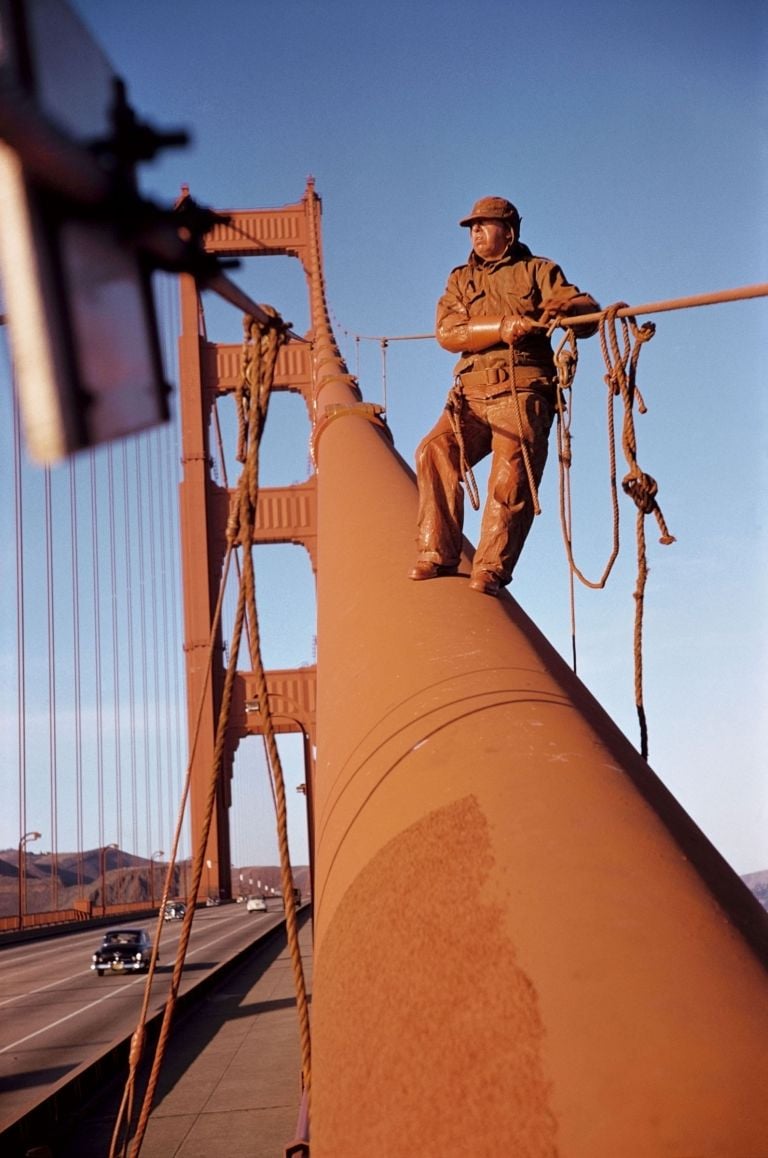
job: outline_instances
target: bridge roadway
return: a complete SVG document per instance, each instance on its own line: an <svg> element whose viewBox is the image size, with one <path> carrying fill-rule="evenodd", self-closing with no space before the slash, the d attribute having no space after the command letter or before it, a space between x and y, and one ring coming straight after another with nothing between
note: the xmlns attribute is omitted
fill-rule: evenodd
<svg viewBox="0 0 768 1158"><path fill-rule="evenodd" d="M181 991L183 1005L175 1018L141 1158L217 1157L226 1134L228 1158L279 1158L295 1133L299 1104L300 1045L291 966L285 945L284 912L246 913L243 905L225 905L196 912ZM95 929L0 948L0 1150L5 1158L22 1158L31 1153L54 1158L106 1158L126 1073L127 1042L135 1028L146 976L108 975L100 979L88 966L102 932ZM167 994L181 923L165 922L160 948L160 966L152 991L152 1012L161 1008ZM305 971L309 969L311 932L306 907L301 914L301 940ZM242 1149L237 1149L235 1122L242 1124ZM98 1098L91 1097L94 1083L104 1091ZM144 1074L135 1097L139 1106ZM140 922L120 921L111 928ZM76 1109L78 1099L91 1099Z"/></svg>

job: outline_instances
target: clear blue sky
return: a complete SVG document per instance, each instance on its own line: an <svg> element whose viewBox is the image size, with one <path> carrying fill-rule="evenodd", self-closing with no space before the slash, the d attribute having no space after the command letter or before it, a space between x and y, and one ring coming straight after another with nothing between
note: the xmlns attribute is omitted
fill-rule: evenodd
<svg viewBox="0 0 768 1158"><path fill-rule="evenodd" d="M429 333L447 274L468 252L467 234L456 223L479 195L498 194L514 200L523 215L522 238L535 252L557 259L571 279L606 303L638 304L768 282L766 231L768 46L765 10L761 1L618 4L604 0L536 5L396 0L380 5L350 0L161 0L76 0L75 6L125 81L137 112L160 127L189 127L194 144L144 169L143 190L168 203L186 182L197 199L220 209L274 206L298 200L311 173L321 198L328 297L341 347L353 372L357 368L354 336ZM768 552L764 495L768 476L765 358L768 299L656 315L657 333L641 357L639 382L650 412L637 420L640 464L659 480L661 506L677 544L661 548L652 519L647 524L650 575L646 596L645 687L652 767L739 872L768 868L766 563ZM577 590L579 674L634 743L638 743L632 680L634 511L623 498L623 556L605 593ZM597 339L583 343L575 396L573 480L577 560L590 575L599 574L610 545L603 367ZM564 656L571 657L567 577L558 519L556 461L553 453L542 492L543 508L515 577L513 595ZM398 448L407 460L443 405L453 359L430 341L389 348L386 403ZM308 316L298 275L256 261L237 279L303 329ZM284 616L267 660L273 667L312 660L307 625L295 630ZM360 343L360 377L365 398L382 401L381 357L376 343ZM213 340L237 340L240 323L224 321Z"/></svg>

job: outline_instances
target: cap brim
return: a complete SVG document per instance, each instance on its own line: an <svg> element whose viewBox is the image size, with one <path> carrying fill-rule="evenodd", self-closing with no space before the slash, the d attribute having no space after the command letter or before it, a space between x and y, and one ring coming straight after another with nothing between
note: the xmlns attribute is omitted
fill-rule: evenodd
<svg viewBox="0 0 768 1158"><path fill-rule="evenodd" d="M463 219L459 221L459 225L463 227L469 226L477 221L484 220L489 220L498 221L502 223L510 223L513 219L509 216L500 217L502 216L478 214Z"/></svg>

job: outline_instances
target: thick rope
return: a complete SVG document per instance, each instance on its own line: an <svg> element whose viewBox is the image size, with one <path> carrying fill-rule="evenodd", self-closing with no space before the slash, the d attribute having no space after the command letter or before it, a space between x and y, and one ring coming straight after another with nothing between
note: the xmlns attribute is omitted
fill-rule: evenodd
<svg viewBox="0 0 768 1158"><path fill-rule="evenodd" d="M165 904L172 888L173 872L177 860L187 802L191 788L191 774L201 729L203 707L209 681L230 561L232 552L230 548L225 559L208 645L206 670L198 707L188 765L177 817L177 822L162 895L152 953L137 1025L131 1040L128 1063L128 1073L112 1136L109 1158L127 1155L138 1071L146 1041L146 1023L149 1012L152 986L157 967ZM200 871L197 883L190 892L180 940L184 943L185 954L195 910L194 899L202 872L207 835L198 848Z"/></svg>
<svg viewBox="0 0 768 1158"><path fill-rule="evenodd" d="M447 398L445 409L458 447L459 457L459 478L465 486L473 509L478 510L480 505L479 492L471 465L467 462L462 427L463 406L465 401L460 376L457 376ZM535 515L541 515L537 486L530 458L530 451L523 432L523 421L516 379L514 348L510 343L508 356L510 391L514 402L515 416L523 460Z"/></svg>
<svg viewBox="0 0 768 1158"><path fill-rule="evenodd" d="M457 376L447 398L445 407L452 430L457 444L459 456L459 478L464 484L473 509L478 510L480 505L479 492L473 470L466 457L462 426L462 414L464 403L463 388L459 377Z"/></svg>
<svg viewBox="0 0 768 1158"><path fill-rule="evenodd" d="M619 517L617 497L613 399L619 395L623 405L622 446L629 469L622 481L622 489L636 503L637 577L635 590L634 655L634 687L641 739L640 750L645 759L648 755L648 730L643 698L643 659L642 655L644 596L648 572L644 524L645 515L653 513L661 531L660 543L668 545L675 541L669 532L656 499L658 484L638 465L634 415L635 399L642 414L646 408L636 382L637 366L642 345L655 335L655 325L649 321L639 327L634 318L620 315L625 309L624 303L618 303L600 314L600 341L607 372L604 379L608 388L608 420L611 492L613 512L613 549L600 579L595 582L586 579L574 562L572 544L570 474L571 460L570 424L564 393L571 387L577 359L575 339L569 330L555 355L560 387L558 403L558 444L560 464L561 521L571 575L575 574L586 586L597 588L605 585L619 551ZM572 620L575 668L575 628Z"/></svg>
<svg viewBox="0 0 768 1158"><path fill-rule="evenodd" d="M286 915L286 931L296 990L301 1042L302 1072L302 1087L309 1094L311 1086L311 1044L307 993L299 942L288 837L285 783L270 710L266 676L263 663L256 606L252 546L255 531L258 494L258 458L280 341L280 333L274 327L264 328L246 318L249 331L243 346L243 368L242 383L236 395L240 425L237 459L245 465L238 488L238 501L233 507L227 530L228 540L240 543L243 553L243 573L241 586L249 615L251 664L256 680L257 699L264 724L264 734L276 806L282 889Z"/></svg>
<svg viewBox="0 0 768 1158"><path fill-rule="evenodd" d="M218 719L211 774L207 794L204 819L200 834L193 867L191 897L198 895L203 872L205 853L214 812L226 743L226 733L236 670L236 660L243 621L243 599L238 604L233 632L233 645L225 677L220 713ZM192 924L190 913L195 911L192 903L185 914L170 987L152 1066L130 1153L131 1158L138 1158L148 1122L169 1035L171 1022L182 977Z"/></svg>
<svg viewBox="0 0 768 1158"><path fill-rule="evenodd" d="M641 413L645 413L646 407L636 385L636 369L642 344L655 334L655 324L649 321L638 327L633 317L618 319L617 313L623 302L605 312L600 324L601 347L608 371L608 380L614 392L620 394L624 405L622 444L629 469L622 482L622 488L636 504L637 578L635 592L634 655L635 677L635 699L641 735L641 753L646 760L648 756L647 724L643 700L642 655L644 596L648 572L645 538L644 518L653 512L661 532L660 543L669 546L676 540L669 532L656 498L658 487L656 480L639 468L633 413L635 396ZM624 341L620 352L616 324L621 326Z"/></svg>
<svg viewBox="0 0 768 1158"><path fill-rule="evenodd" d="M571 424L573 403L572 386L578 362L578 348L573 330L568 328L555 353L555 361L558 377L557 414L557 438L560 486L560 519L571 578L575 575L582 584L592 589L604 589L619 553L620 516L618 498L615 447L615 436L612 391L608 392L607 420L609 459L609 483L612 512L612 545L610 554L599 579L590 581L576 564L573 551L572 522L572 497L570 477L572 458Z"/></svg>
<svg viewBox="0 0 768 1158"><path fill-rule="evenodd" d="M259 328L252 318L246 320L252 336L250 352L244 358L248 379L257 386L254 391L239 390L238 420L241 433L240 448L251 468L243 471L237 492L237 500L228 528L228 558L237 540L244 546L244 564L229 660L225 678L215 744L213 764L203 823L193 869L192 898L198 895L226 744L226 734L246 609L249 604L252 625L256 624L252 555L251 551L256 508L257 486L255 482L258 447L266 415L266 408L278 351L286 336L283 324ZM281 872L286 913L286 927L294 970L301 974L297 999L301 1023L303 1077L305 1086L310 1084L308 1010L298 941L290 862L287 858L287 825L284 785L272 729L272 769L278 791L278 826L281 831ZM183 924L170 990L146 1092L131 1151L132 1158L137 1158L145 1133L168 1037L188 944L194 905L190 905ZM143 1029L136 1036L132 1050L134 1071L138 1064L144 1037ZM251 432L250 393L256 394L258 421ZM262 678L264 665L259 664Z"/></svg>

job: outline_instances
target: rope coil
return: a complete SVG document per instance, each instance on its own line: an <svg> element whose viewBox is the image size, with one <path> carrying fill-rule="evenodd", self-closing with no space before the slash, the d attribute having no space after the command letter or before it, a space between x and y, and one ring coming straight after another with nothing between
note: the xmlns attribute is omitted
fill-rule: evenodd
<svg viewBox="0 0 768 1158"><path fill-rule="evenodd" d="M641 736L640 750L645 759L648 755L647 724L643 700L642 656L644 596L648 572L644 520L647 515L654 514L661 532L660 544L669 545L676 541L668 529L657 500L658 486L656 480L639 466L634 418L635 402L641 414L648 411L636 382L638 360L642 346L655 335L655 324L649 321L639 327L634 317L625 315L625 303L617 303L601 313L599 327L601 348L606 368L604 380L608 388L608 430L611 498L613 517L613 540L611 552L600 579L594 581L587 579L576 565L573 554L570 473L572 462L569 407L566 393L571 392L577 361L576 340L572 330L567 330L555 356L559 382L558 401L558 446L560 469L560 502L561 522L570 572L572 628L575 667L575 642L573 581L574 574L584 585L595 589L604 587L619 553L619 523L613 406L614 398L620 398L623 406L622 447L629 468L621 483L622 489L636 505L637 574L635 590L634 653L634 689Z"/></svg>

